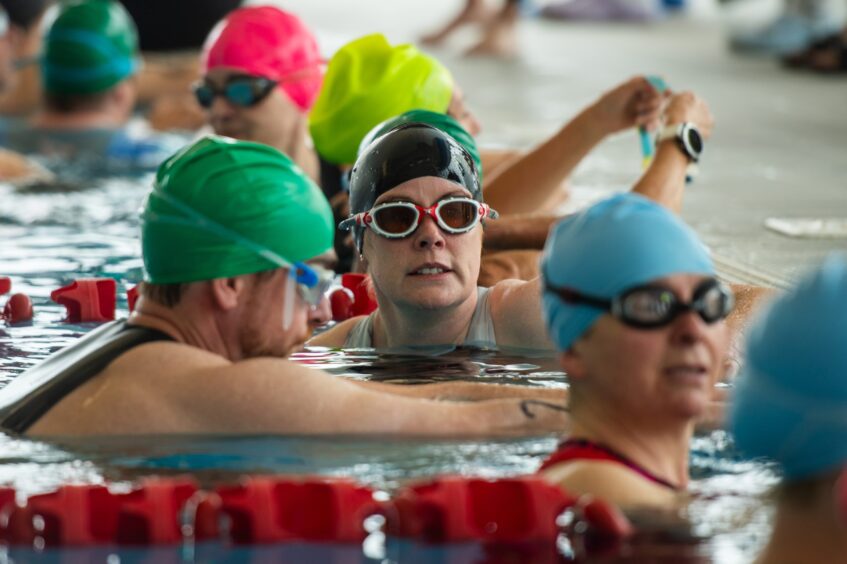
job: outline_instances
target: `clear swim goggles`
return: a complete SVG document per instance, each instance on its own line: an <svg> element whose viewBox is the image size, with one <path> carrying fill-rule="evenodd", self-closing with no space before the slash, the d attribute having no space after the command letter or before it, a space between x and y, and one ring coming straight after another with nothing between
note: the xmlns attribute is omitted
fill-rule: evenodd
<svg viewBox="0 0 847 564"><path fill-rule="evenodd" d="M297 292L312 309L318 306L334 282L334 272L318 265L310 265L303 262L292 263L265 246L255 242L198 212L183 202L164 192L154 191L155 195L183 213L188 217L181 217L145 211L145 220L187 226L202 230L232 241L253 252L272 263L288 270L289 276L296 284Z"/></svg>
<svg viewBox="0 0 847 564"><path fill-rule="evenodd" d="M656 329L670 324L681 314L690 311L697 313L705 323L712 324L727 317L732 311L735 301L731 289L716 279L710 278L698 285L693 294L692 301L688 303L682 302L673 291L660 285L650 284L632 288L609 300L595 297L567 288L558 288L546 286L545 290L555 294L568 304L583 304L606 311L626 325L641 329Z"/></svg>
<svg viewBox="0 0 847 564"><path fill-rule="evenodd" d="M469 232L482 220L486 218L496 219L499 214L488 205L467 197L448 197L437 202L429 207L424 207L411 202L403 201L387 202L374 206L371 210L353 215L340 223L339 228L343 230L349 230L356 226L368 227L380 236L390 239L400 239L410 236L419 226L424 215L428 215L434 219L442 231L452 234L461 234Z"/></svg>

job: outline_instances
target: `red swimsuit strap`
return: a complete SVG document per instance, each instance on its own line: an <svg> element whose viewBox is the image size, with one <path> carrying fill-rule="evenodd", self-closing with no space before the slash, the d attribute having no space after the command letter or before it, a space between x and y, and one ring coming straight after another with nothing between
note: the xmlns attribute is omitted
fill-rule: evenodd
<svg viewBox="0 0 847 564"><path fill-rule="evenodd" d="M585 439L570 439L560 443L558 449L545 460L539 470L544 470L561 463L580 460L610 461L622 464L651 482L676 491L682 490L677 486L655 475L623 455L604 445Z"/></svg>

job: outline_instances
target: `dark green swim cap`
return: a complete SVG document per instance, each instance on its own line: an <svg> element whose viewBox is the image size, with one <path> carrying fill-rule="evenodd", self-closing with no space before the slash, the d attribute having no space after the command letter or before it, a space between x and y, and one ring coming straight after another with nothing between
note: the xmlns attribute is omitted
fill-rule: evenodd
<svg viewBox="0 0 847 564"><path fill-rule="evenodd" d="M63 3L57 17L46 34L41 68L44 87L48 93L61 94L93 94L105 91L136 72L139 66L137 30L130 16L119 2L108 0L85 0Z"/></svg>
<svg viewBox="0 0 847 564"><path fill-rule="evenodd" d="M482 164L480 154L476 143L472 135L451 116L447 114L420 109L415 109L386 120L374 127L365 137L359 147L360 156L368 146L377 138L402 125L413 123L423 123L434 127L448 134L466 149L475 163L480 184L482 184Z"/></svg>
<svg viewBox="0 0 847 564"><path fill-rule="evenodd" d="M335 229L329 204L319 188L286 156L270 146L215 136L207 136L186 147L165 161L159 168L153 189L146 202L142 215L142 249L146 282L160 284L183 283L255 273L310 259L331 249Z"/></svg>

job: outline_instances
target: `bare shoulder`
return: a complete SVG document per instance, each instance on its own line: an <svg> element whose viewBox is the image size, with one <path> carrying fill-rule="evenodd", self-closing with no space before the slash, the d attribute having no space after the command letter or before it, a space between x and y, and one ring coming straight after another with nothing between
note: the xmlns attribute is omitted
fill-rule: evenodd
<svg viewBox="0 0 847 564"><path fill-rule="evenodd" d="M589 493L625 508L629 508L641 506L670 507L677 505L682 497L677 493L653 483L617 462L584 460L555 465L541 472L542 476L547 480L574 494Z"/></svg>
<svg viewBox="0 0 847 564"><path fill-rule="evenodd" d="M358 316L349 319L337 324L331 328L324 332L311 338L306 344L309 346L342 347L353 328L356 324L368 316Z"/></svg>
<svg viewBox="0 0 847 564"><path fill-rule="evenodd" d="M537 349L552 349L553 345L547 336L541 309L541 292L540 279L536 278L530 281L506 280L500 282L491 288L490 302L492 319L494 324L498 344L502 346L510 346Z"/></svg>

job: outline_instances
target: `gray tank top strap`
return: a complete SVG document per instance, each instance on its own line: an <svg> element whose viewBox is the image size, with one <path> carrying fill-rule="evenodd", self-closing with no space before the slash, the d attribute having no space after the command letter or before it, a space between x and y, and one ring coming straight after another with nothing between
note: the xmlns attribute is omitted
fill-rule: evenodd
<svg viewBox="0 0 847 564"><path fill-rule="evenodd" d="M360 319L351 329L347 336L343 346L345 348L373 348L373 328L374 318L376 310L363 319Z"/></svg>
<svg viewBox="0 0 847 564"><path fill-rule="evenodd" d="M489 300L490 296L490 288L478 287L478 295L476 307L466 336L463 345L478 348L497 348L496 338Z"/></svg>
<svg viewBox="0 0 847 564"><path fill-rule="evenodd" d="M477 287L477 302L463 345L480 348L496 348L496 338L489 300L490 293L489 288ZM343 346L347 348L373 348L373 325L376 312L372 312L371 314L357 322L349 332Z"/></svg>

